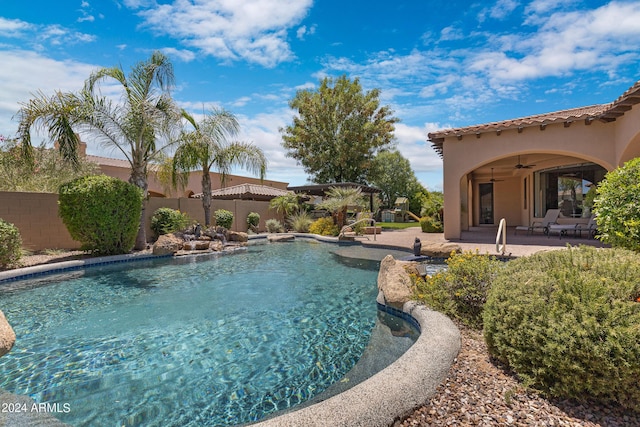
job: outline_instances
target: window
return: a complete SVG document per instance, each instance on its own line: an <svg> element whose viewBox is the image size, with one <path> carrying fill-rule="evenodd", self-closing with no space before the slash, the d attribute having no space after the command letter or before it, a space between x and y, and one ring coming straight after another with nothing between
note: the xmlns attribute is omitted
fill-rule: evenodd
<svg viewBox="0 0 640 427"><path fill-rule="evenodd" d="M597 185L604 177L606 170L598 165L590 163L573 165L538 171L534 175L534 189L535 217L543 217L548 209L560 209L561 217L577 218L590 216Z"/></svg>

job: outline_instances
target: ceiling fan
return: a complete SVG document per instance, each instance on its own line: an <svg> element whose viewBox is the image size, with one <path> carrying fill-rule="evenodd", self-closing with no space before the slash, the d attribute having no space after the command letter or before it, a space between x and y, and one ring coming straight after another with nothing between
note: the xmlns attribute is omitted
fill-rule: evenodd
<svg viewBox="0 0 640 427"><path fill-rule="evenodd" d="M489 181L493 183L495 182L499 182L504 180L495 179L494 176L494 168L491 168L491 179Z"/></svg>
<svg viewBox="0 0 640 427"><path fill-rule="evenodd" d="M520 159L520 155L518 155L518 162L514 167L517 169L527 169L532 167L536 165L534 164L522 164Z"/></svg>

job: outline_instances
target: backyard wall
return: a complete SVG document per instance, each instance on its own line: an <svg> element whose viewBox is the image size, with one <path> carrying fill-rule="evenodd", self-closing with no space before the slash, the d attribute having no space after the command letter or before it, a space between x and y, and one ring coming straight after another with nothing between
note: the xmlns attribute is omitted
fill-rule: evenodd
<svg viewBox="0 0 640 427"><path fill-rule="evenodd" d="M23 243L24 248L33 251L37 251L45 249L75 249L80 247L80 243L72 239L58 214L58 194L41 193L0 192L0 218L18 227ZM282 222L282 216L269 209L269 202L240 200L212 200L212 213L218 209L225 209L231 211L234 215L234 220L230 230L239 231L247 231L246 217L251 211L260 214L259 230L265 230L265 220L275 218ZM153 234L149 226L151 217L158 207L168 207L185 212L193 219L204 225L204 214L201 199L178 198L150 198L147 203L146 213L147 223L147 236L149 240L153 239Z"/></svg>

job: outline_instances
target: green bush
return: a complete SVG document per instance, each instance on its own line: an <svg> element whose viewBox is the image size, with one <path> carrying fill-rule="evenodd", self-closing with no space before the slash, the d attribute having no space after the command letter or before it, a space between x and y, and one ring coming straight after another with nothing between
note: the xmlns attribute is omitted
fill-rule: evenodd
<svg viewBox="0 0 640 427"><path fill-rule="evenodd" d="M16 265L22 255L21 244L22 246L22 240L18 228L13 224L0 219L0 242L3 242L0 246L0 268L7 268Z"/></svg>
<svg viewBox="0 0 640 427"><path fill-rule="evenodd" d="M186 229L190 225L191 221L188 215L177 210L165 207L161 207L155 211L151 219L151 223L150 227L157 237L161 235L167 234Z"/></svg>
<svg viewBox="0 0 640 427"><path fill-rule="evenodd" d="M480 255L476 252L467 251L460 254L453 253L447 260L447 269L432 276L428 276L424 279L416 277L416 284L417 298L433 308L457 319L467 326L478 329L482 329L482 314L488 291L493 279L502 267L502 262L490 256Z"/></svg>
<svg viewBox="0 0 640 427"><path fill-rule="evenodd" d="M290 216L287 221L292 230L296 232L306 233L309 232L309 228L313 221L309 213L305 211L302 211L295 213Z"/></svg>
<svg viewBox="0 0 640 427"><path fill-rule="evenodd" d="M422 217L419 222L422 232L429 233L439 233L443 232L443 227L440 221L433 217Z"/></svg>
<svg viewBox="0 0 640 427"><path fill-rule="evenodd" d="M223 209L219 209L214 212L214 216L215 220L217 226L220 226L227 229L230 229L233 222L233 213L227 210Z"/></svg>
<svg viewBox="0 0 640 427"><path fill-rule="evenodd" d="M598 228L598 239L615 246L640 251L640 158L635 158L622 166L606 174L605 179L597 186L597 195L594 201L594 211Z"/></svg>
<svg viewBox="0 0 640 427"><path fill-rule="evenodd" d="M631 409L640 410L640 344L640 261L636 253L623 249L596 249L589 246L571 249L546 252L512 261L498 274L490 290L484 312L484 333L490 353L513 369L525 384L554 397L583 399L591 398L603 401L615 401Z"/></svg>
<svg viewBox="0 0 640 427"><path fill-rule="evenodd" d="M309 233L327 236L336 236L339 234L339 230L338 226L334 224L333 219L329 217L323 217L325 218L320 218L313 222L309 227Z"/></svg>
<svg viewBox="0 0 640 427"><path fill-rule="evenodd" d="M247 223L249 230L256 232L258 231L258 228L260 220L260 216L258 213L254 212L250 212L247 217Z"/></svg>
<svg viewBox="0 0 640 427"><path fill-rule="evenodd" d="M279 233L284 231L284 228L282 224L276 219L270 219L265 222L266 228L268 233Z"/></svg>
<svg viewBox="0 0 640 427"><path fill-rule="evenodd" d="M76 179L60 186L59 191L59 213L72 238L82 243L82 249L100 255L110 255L126 253L130 252L134 246L137 233L139 228L143 197L142 193L138 187L118 179L102 175Z"/></svg>

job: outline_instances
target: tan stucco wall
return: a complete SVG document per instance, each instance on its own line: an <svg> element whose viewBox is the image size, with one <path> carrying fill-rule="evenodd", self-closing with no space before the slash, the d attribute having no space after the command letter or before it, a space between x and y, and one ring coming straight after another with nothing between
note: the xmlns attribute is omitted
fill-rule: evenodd
<svg viewBox="0 0 640 427"><path fill-rule="evenodd" d="M202 173L198 171L190 173L188 182L185 188L175 189L165 189L158 181L153 173L149 173L148 178L148 190L151 192L172 197L188 197L193 194L197 194L202 193ZM288 183L279 181L267 180L262 181L258 178L249 177L234 175L228 175L226 179L225 187L229 187L245 183L263 185L286 190ZM99 168L102 173L109 176L115 177L124 181L128 181L130 176L130 169L128 168L102 164ZM211 172L211 187L213 191L222 188L220 178L220 174Z"/></svg>
<svg viewBox="0 0 640 427"><path fill-rule="evenodd" d="M472 195L477 195L477 183L489 180L474 180L471 174L479 167L501 159L524 154L542 153L560 156L567 156L598 164L607 170L611 170L633 157L640 155L640 106L636 106L619 119L608 123L594 121L587 125L584 121L577 121L567 126L563 123L548 124L542 129L538 126L525 128L520 132L516 129L503 130L499 135L495 132L482 133L479 138L475 135L465 135L459 140L456 136L446 137L443 146L443 180L445 227L445 239L459 239L462 230L478 222L477 201ZM533 195L532 176L535 169L524 169L513 173L502 182L495 182L495 224L503 217L507 219L508 225L529 224L533 218ZM528 210L523 209L524 177L528 177ZM471 179L473 192L468 192L466 184ZM544 168L554 165L553 160L545 164ZM470 205L473 214L469 215L467 210ZM563 164L558 160L557 165Z"/></svg>
<svg viewBox="0 0 640 427"><path fill-rule="evenodd" d="M0 192L0 218L15 225L19 229L23 243L24 248L33 251L48 249L76 249L80 247L80 243L72 239L58 214L58 195L47 193L32 193ZM234 220L231 229L235 231L247 231L246 219L249 212L257 212L261 216L259 230L265 230L265 220L273 218L283 221L282 216L269 209L269 202L233 200L229 201L214 201L212 203L212 212L218 209L226 209L234 213ZM204 224L204 215L202 205L202 201L198 199L150 198L146 209L147 225L147 238L152 240L153 236L150 227L150 218L158 207L168 207L186 212L192 219Z"/></svg>

